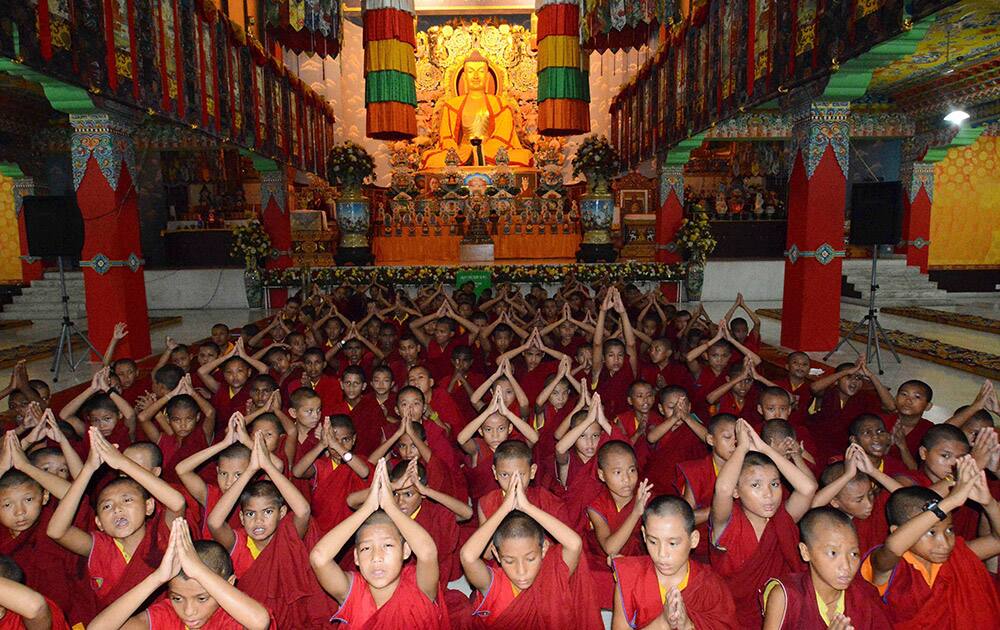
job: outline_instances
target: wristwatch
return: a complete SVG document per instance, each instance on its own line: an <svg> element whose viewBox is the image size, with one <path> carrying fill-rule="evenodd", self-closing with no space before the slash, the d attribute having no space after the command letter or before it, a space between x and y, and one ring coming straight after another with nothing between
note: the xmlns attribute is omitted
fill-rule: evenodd
<svg viewBox="0 0 1000 630"><path fill-rule="evenodd" d="M935 499L927 502L923 507L923 511L931 511L941 522L947 518L948 514L939 508L940 499Z"/></svg>
<svg viewBox="0 0 1000 630"><path fill-rule="evenodd" d="M342 461L345 463L349 463L353 458L353 456L351 452L345 452L342 456Z"/></svg>

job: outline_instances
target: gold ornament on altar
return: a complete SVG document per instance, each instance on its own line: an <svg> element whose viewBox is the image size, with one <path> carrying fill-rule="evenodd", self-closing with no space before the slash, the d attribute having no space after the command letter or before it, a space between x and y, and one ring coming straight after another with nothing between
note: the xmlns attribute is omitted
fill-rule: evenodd
<svg viewBox="0 0 1000 630"><path fill-rule="evenodd" d="M497 150L506 149L511 166L529 167L532 163L532 153L523 142L533 144L538 132L525 122L537 120L537 84L535 53L532 49L530 32L519 26L472 23L460 23L431 28L417 35L418 126L424 134L416 143L426 147L421 159L420 170L437 170L445 167L450 150L456 152L459 166L483 166L495 164Z"/></svg>

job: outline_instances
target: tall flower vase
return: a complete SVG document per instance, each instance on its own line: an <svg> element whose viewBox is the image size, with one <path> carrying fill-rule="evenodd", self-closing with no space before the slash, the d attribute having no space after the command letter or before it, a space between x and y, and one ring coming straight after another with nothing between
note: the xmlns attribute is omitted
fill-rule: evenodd
<svg viewBox="0 0 1000 630"><path fill-rule="evenodd" d="M367 200L361 193L360 189L356 187L350 187L345 189L336 203L336 219L340 234L340 239L335 259L338 265L369 265L373 263L373 258L370 248L368 237L370 221L369 205Z"/></svg>
<svg viewBox="0 0 1000 630"><path fill-rule="evenodd" d="M611 228L614 211L614 197L608 188L606 180L598 178L588 177L589 186L587 194L582 196L580 202L580 212L583 236L577 255L578 262L613 262L617 259L618 253L611 240Z"/></svg>
<svg viewBox="0 0 1000 630"><path fill-rule="evenodd" d="M702 292L704 281L705 262L688 261L686 269L685 282L685 286L688 302L697 302L701 301Z"/></svg>
<svg viewBox="0 0 1000 630"><path fill-rule="evenodd" d="M263 279L260 269L255 267L245 269L244 276L244 281L248 307L252 309L258 309L263 307Z"/></svg>

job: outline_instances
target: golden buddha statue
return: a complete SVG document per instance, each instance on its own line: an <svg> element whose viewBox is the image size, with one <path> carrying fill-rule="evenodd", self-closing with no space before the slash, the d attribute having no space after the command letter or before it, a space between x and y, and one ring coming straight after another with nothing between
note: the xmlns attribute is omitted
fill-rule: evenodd
<svg viewBox="0 0 1000 630"><path fill-rule="evenodd" d="M516 134L514 112L510 105L495 94L487 92L492 77L487 60L476 50L465 59L456 96L447 99L440 105L441 111L439 131L439 141L436 147L425 151L421 160L421 169L439 169L445 167L448 150L453 149L457 152L460 166L484 166L494 164L497 151L502 148L507 151L510 166L531 166L532 152L523 148ZM502 92L497 85L495 92Z"/></svg>

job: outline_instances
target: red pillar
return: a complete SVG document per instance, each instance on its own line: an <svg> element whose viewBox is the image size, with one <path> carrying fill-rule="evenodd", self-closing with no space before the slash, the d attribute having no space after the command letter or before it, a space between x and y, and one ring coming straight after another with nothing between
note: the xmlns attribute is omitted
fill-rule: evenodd
<svg viewBox="0 0 1000 630"><path fill-rule="evenodd" d="M905 214L903 224L903 236L907 265L918 267L922 273L928 273L929 238L934 186L934 172L935 164L927 162L916 162L913 166L913 171L908 193L905 199Z"/></svg>
<svg viewBox="0 0 1000 630"><path fill-rule="evenodd" d="M129 124L107 113L87 115L72 115L70 120L74 130L72 137L72 163L77 200L84 220L85 238L80 264L84 277L89 338L98 349L106 348L116 323L126 322L129 334L119 343L115 356L139 359L150 354L151 350L136 190L133 183L135 179L135 149Z"/></svg>
<svg viewBox="0 0 1000 630"><path fill-rule="evenodd" d="M656 254L655 258L657 262L672 263L680 262L682 258L680 250L674 239L683 218L684 206L684 165L663 164L660 168L659 180L661 205L657 213L656 232ZM670 300L678 300L678 285L674 283L665 283L660 286L663 293Z"/></svg>
<svg viewBox="0 0 1000 630"><path fill-rule="evenodd" d="M18 220L19 239L21 256L22 280L26 283L43 278L43 267L40 259L33 257L29 255L24 217L22 210L24 197L35 195L37 191L34 179L30 177L18 177L13 180L13 187L15 210Z"/></svg>
<svg viewBox="0 0 1000 630"><path fill-rule="evenodd" d="M843 231L849 144L849 103L818 103L810 104L793 129L793 165L789 181L788 214L781 336L781 345L801 351L819 351L832 349L839 340L840 295L842 259L845 253Z"/></svg>
<svg viewBox="0 0 1000 630"><path fill-rule="evenodd" d="M291 235L288 178L282 167L275 164L271 170L269 165L265 167L258 166L261 178L261 193L262 225L270 238L272 250L279 252L277 258L269 257L264 264L266 269L284 269L292 266L291 254ZM288 297L288 289L269 289L271 307L283 307Z"/></svg>

